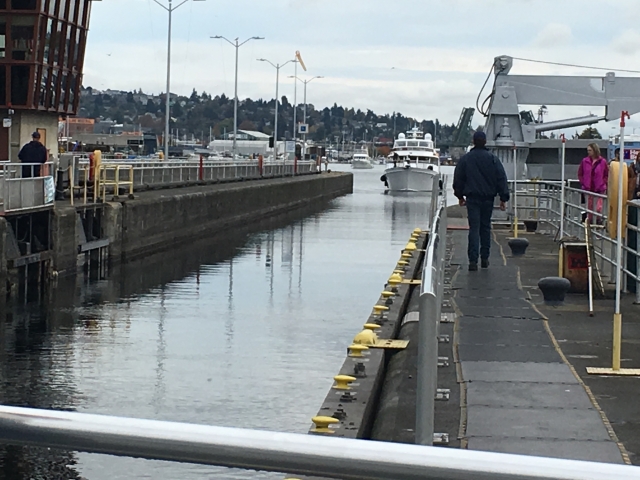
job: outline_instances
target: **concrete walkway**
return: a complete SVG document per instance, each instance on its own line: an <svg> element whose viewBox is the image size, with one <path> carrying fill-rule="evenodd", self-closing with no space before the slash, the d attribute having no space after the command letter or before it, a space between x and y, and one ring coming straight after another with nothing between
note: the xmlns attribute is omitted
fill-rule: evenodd
<svg viewBox="0 0 640 480"><path fill-rule="evenodd" d="M503 255L500 244L493 242L490 269L473 272L468 271L466 230L452 230L448 236L452 247L451 269L457 269L452 278L453 304L456 311L456 323L453 348L459 382L461 386L461 423L460 434L462 445L469 449L617 463L625 462L624 448L620 448L615 434L604 414L573 368L567 361L552 333L544 316L530 300L530 296L522 289L520 268ZM452 224L460 229L461 223L459 217Z"/></svg>

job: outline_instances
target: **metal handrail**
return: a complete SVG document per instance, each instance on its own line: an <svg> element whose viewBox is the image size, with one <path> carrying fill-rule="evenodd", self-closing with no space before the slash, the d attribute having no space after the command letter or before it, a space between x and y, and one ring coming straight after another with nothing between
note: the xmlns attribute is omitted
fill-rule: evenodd
<svg viewBox="0 0 640 480"><path fill-rule="evenodd" d="M437 391L438 337L443 291L444 269L444 262L446 243L446 194L434 196L428 245L425 253L419 303L419 334L416 412L416 443L423 445L433 445L434 432L435 399Z"/></svg>
<svg viewBox="0 0 640 480"><path fill-rule="evenodd" d="M53 173L54 162L50 161L43 163L27 163L3 161L0 165L0 213L12 213L26 211L52 205L55 197L55 184ZM47 175L43 175L46 169L48 169ZM39 170L39 175L35 175L37 169Z"/></svg>
<svg viewBox="0 0 640 480"><path fill-rule="evenodd" d="M135 159L129 160L123 159L117 162L110 160L102 162L112 166L121 166L131 170L130 180L133 184L133 191L151 188L161 188L193 185L203 182L232 181L240 179L254 179L280 177L317 173L317 163L313 161L266 162L262 163L258 160L251 160L235 162L203 160L184 160L158 161L154 159ZM103 190L101 185L90 177L97 178L91 171L88 157L74 156L69 168L72 188L74 192L79 189L82 193L85 203L89 186L93 184L94 191ZM116 186L107 184L106 186L115 191ZM107 192L103 191L103 197Z"/></svg>
<svg viewBox="0 0 640 480"><path fill-rule="evenodd" d="M607 195L587 191L573 187L565 186L564 191L565 196L563 218L565 235L573 236L585 241L585 231L582 217L585 213L591 220L592 224L607 225L608 200ZM560 230L561 220L561 186L557 182L539 181L523 181L517 180L518 198L523 199L534 197L539 200L535 206L518 205L518 210L534 212L536 220L547 224L556 229ZM604 272L606 267L610 268L609 276L613 279L616 265L615 248L617 242L608 235L607 229L594 229L592 231L594 242L594 253L600 270ZM630 279L636 283L636 303L640 303L640 244L636 245L635 249L625 244L623 248L624 258L622 268L624 275L624 290L627 290L626 282ZM636 209L640 216L640 204L635 201L628 201L625 213L629 209ZM632 272L627 266L629 256L635 259L636 271ZM638 226L627 224L627 237L630 232L640 233ZM522 187L528 190L524 193L520 192ZM540 195L540 189L544 189L544 194ZM598 203L602 203L602 208L598 209Z"/></svg>
<svg viewBox="0 0 640 480"><path fill-rule="evenodd" d="M310 475L347 480L624 480L638 479L640 475L640 467L537 457L350 439L199 425L68 412L41 410L2 406L0 410L0 440L7 443L134 457L303 475Z"/></svg>

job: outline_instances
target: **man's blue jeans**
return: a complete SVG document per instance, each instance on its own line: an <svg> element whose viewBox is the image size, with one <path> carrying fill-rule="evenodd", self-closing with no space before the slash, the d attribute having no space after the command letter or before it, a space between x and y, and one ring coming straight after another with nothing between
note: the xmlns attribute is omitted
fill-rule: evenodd
<svg viewBox="0 0 640 480"><path fill-rule="evenodd" d="M478 263L478 256L482 259L489 259L490 254L491 236L491 220L494 202L493 198L471 198L467 197L466 201L467 207L469 228L468 247L468 258L470 263Z"/></svg>

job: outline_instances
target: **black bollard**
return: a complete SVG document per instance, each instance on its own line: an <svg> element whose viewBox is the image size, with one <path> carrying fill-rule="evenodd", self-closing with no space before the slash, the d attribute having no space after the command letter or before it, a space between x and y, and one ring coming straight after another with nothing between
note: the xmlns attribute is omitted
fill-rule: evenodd
<svg viewBox="0 0 640 480"><path fill-rule="evenodd" d="M558 305L564 303L565 296L571 287L571 283L568 279L560 277L547 277L542 279L538 282L538 286L542 292L546 304L553 305Z"/></svg>
<svg viewBox="0 0 640 480"><path fill-rule="evenodd" d="M527 232L528 232L532 233L537 231L538 223L537 221L531 220L525 220L524 223Z"/></svg>
<svg viewBox="0 0 640 480"><path fill-rule="evenodd" d="M525 238L513 238L508 240L508 244L511 250L512 256L523 256L526 252L529 245L529 241Z"/></svg>

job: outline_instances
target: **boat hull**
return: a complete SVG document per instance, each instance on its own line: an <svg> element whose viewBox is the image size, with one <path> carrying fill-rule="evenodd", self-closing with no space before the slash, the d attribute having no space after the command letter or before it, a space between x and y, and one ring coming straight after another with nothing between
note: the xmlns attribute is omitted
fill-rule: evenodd
<svg viewBox="0 0 640 480"><path fill-rule="evenodd" d="M370 169L374 168L371 162L363 160L354 160L352 163L352 168L355 169Z"/></svg>
<svg viewBox="0 0 640 480"><path fill-rule="evenodd" d="M386 170L385 174L390 191L407 192L431 192L435 184L436 189L439 177L438 173L434 170L418 168L393 167Z"/></svg>

